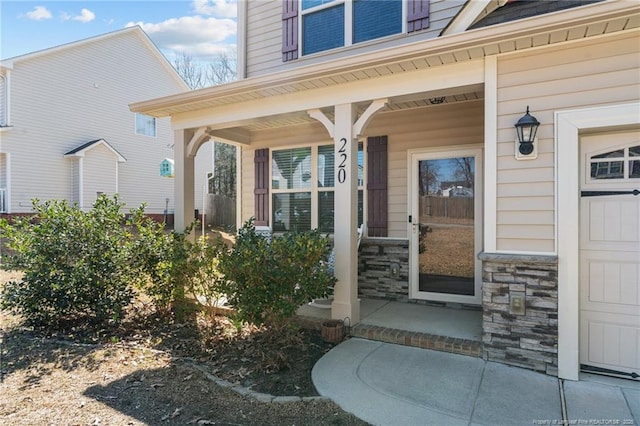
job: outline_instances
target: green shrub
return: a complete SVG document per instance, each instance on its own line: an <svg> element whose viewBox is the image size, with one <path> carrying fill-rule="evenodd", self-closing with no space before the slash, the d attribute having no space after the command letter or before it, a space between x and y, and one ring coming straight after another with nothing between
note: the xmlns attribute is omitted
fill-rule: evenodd
<svg viewBox="0 0 640 426"><path fill-rule="evenodd" d="M90 211L84 212L76 205L72 206L65 201L32 202L35 216L16 219L11 225L5 219L0 224L0 229L14 255L6 258L2 268L23 270L24 274L21 282L10 282L5 285L0 296L0 306L23 315L28 322L38 326L56 327L66 320L84 321L95 324L121 320L123 310L132 300L134 286L140 283L142 278L136 269L130 267L132 235L128 228L123 226L125 217L121 210L123 206L117 199L100 196ZM135 216L141 216L141 208Z"/></svg>
<svg viewBox="0 0 640 426"><path fill-rule="evenodd" d="M328 237L322 236L318 230L274 236L270 243L263 237L257 234L251 219L239 231L235 245L229 252L221 256L220 269L227 281L226 293L231 304L241 319L259 325L280 326L292 318L298 307L314 298L325 297L336 280L323 261L327 258L329 247Z"/></svg>

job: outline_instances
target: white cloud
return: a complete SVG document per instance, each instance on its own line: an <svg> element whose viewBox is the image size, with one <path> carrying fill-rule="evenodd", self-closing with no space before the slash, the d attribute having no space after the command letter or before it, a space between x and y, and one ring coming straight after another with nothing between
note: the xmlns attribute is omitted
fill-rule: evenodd
<svg viewBox="0 0 640 426"><path fill-rule="evenodd" d="M71 19L84 23L85 23L93 21L95 18L95 14L91 11L85 8L83 8L80 15L75 16Z"/></svg>
<svg viewBox="0 0 640 426"><path fill-rule="evenodd" d="M213 16L221 18L235 18L237 15L237 0L193 0L193 9L197 14Z"/></svg>
<svg viewBox="0 0 640 426"><path fill-rule="evenodd" d="M39 21L38 20L52 19L52 15L51 13L46 7L42 6L36 6L33 11L28 12L25 14L28 19Z"/></svg>
<svg viewBox="0 0 640 426"><path fill-rule="evenodd" d="M81 22L86 23L93 21L95 18L95 14L91 11L83 7L79 15L71 15L65 12L61 13L61 19L64 21L72 20Z"/></svg>
<svg viewBox="0 0 640 426"><path fill-rule="evenodd" d="M143 29L160 49L178 52L183 52L189 55L203 59L212 57L219 53L228 49L229 42L224 42L229 38L235 36L237 29L236 21L229 19L205 18L199 16L191 16L187 17L174 18L158 23L130 22L125 27L138 25Z"/></svg>

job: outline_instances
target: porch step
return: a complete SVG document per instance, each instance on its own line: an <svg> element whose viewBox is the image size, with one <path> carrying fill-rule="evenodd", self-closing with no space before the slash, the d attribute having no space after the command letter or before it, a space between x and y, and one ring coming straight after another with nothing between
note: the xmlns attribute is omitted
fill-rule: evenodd
<svg viewBox="0 0 640 426"><path fill-rule="evenodd" d="M365 339L410 346L477 357L482 357L482 342L464 339L396 329L364 324L360 323L350 329L350 336L363 338Z"/></svg>

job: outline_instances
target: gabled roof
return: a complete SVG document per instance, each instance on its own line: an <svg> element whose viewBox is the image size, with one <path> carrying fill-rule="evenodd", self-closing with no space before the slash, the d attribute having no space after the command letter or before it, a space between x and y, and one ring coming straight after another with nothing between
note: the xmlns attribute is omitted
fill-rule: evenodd
<svg viewBox="0 0 640 426"><path fill-rule="evenodd" d="M545 14L562 10L604 1L605 0L468 0L458 13L441 32L440 36L454 34L477 28L480 28Z"/></svg>
<svg viewBox="0 0 640 426"><path fill-rule="evenodd" d="M97 139L83 144L64 154L65 157L84 157L85 153L96 147L101 145L105 147L113 153L117 158L119 162L126 162L126 159L114 148L107 142L103 139Z"/></svg>
<svg viewBox="0 0 640 426"><path fill-rule="evenodd" d="M547 0L543 1L537 0L509 0L503 5L497 8L471 25L468 29L474 29L489 26L540 15L599 2L604 0Z"/></svg>
<svg viewBox="0 0 640 426"><path fill-rule="evenodd" d="M13 57L0 60L0 68L12 69L15 63L55 53L62 50L71 49L97 42L107 39L117 37L129 33L135 34L154 55L169 74L182 86L184 90L190 90L185 82L180 76L175 69L139 25L126 28L73 42Z"/></svg>

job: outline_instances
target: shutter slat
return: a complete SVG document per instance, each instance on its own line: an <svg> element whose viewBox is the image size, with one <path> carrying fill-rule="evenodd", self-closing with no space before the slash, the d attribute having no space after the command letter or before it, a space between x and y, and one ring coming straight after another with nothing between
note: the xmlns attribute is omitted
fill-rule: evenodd
<svg viewBox="0 0 640 426"><path fill-rule="evenodd" d="M407 32L413 32L428 28L429 26L429 8L430 0L407 0Z"/></svg>
<svg viewBox="0 0 640 426"><path fill-rule="evenodd" d="M388 233L388 199L387 182L388 178L387 143L387 136L380 136L367 138L367 156L368 160L367 175L367 193L368 199L367 224L368 236L373 237L386 237Z"/></svg>
<svg viewBox="0 0 640 426"><path fill-rule="evenodd" d="M284 63L298 58L298 0L283 0L282 13L282 59Z"/></svg>
<svg viewBox="0 0 640 426"><path fill-rule="evenodd" d="M269 226L269 149L259 149L255 151L254 160L255 169L254 186L254 218L255 216L254 224L257 226Z"/></svg>

